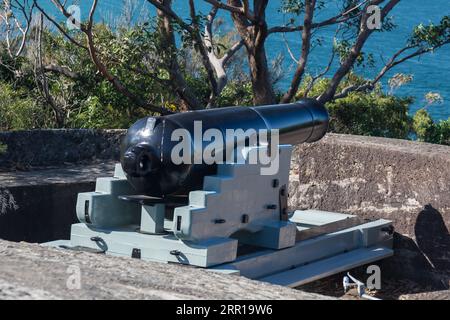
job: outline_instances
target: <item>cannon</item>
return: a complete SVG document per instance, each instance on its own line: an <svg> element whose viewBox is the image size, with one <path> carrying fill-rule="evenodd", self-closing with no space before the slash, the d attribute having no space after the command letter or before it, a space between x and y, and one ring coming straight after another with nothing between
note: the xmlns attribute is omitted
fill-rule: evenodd
<svg viewBox="0 0 450 320"><path fill-rule="evenodd" d="M177 193L185 193L201 188L205 176L214 174L216 167L205 163L205 159L200 163L195 164L193 152L189 163L175 165L172 160L171 154L177 142L172 139L172 133L178 129L184 129L193 137L195 129L195 122L201 122L201 136L210 129L220 130L224 148L234 148L236 140L226 141L226 130L232 129L251 130L257 134L263 130L271 131L278 130L280 144L287 144L294 145L318 141L326 134L328 126L328 114L323 105L312 99L306 99L292 104L274 105L255 107L234 107L197 111L171 115L163 117L152 117L141 119L130 128L122 144L121 163L128 180L136 190L147 195L162 196ZM194 152L203 150L208 142L203 142L198 147L194 145L194 138L189 141ZM225 159L225 149L221 156Z"/></svg>
<svg viewBox="0 0 450 320"><path fill-rule="evenodd" d="M158 262L184 264L247 277L281 285L295 286L361 265L391 256L392 252L393 229L391 221L362 219L354 215L314 210L290 210L288 205L291 156L294 145L317 142L327 133L329 117L325 107L312 99L304 99L292 104L249 107L235 107L198 111L141 119L129 128L121 146L121 163L116 165L114 176L97 179L95 192L78 194L76 211L79 223L72 225L70 240L52 241L49 245L79 250L85 250Z"/></svg>

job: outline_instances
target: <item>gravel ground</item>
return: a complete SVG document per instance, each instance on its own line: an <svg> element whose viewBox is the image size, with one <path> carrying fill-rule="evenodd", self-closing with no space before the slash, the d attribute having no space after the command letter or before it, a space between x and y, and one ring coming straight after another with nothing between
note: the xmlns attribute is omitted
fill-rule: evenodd
<svg viewBox="0 0 450 320"><path fill-rule="evenodd" d="M444 290L428 285L418 283L409 279L397 279L385 276L382 281L380 290L367 290L366 292L370 295L383 300L450 300L450 290ZM321 294L342 299L360 299L355 288L345 293L343 289L342 281L346 273L342 273L308 284L298 287L297 289L307 292ZM364 282L368 276L365 272L367 266L363 266L350 271L351 275Z"/></svg>

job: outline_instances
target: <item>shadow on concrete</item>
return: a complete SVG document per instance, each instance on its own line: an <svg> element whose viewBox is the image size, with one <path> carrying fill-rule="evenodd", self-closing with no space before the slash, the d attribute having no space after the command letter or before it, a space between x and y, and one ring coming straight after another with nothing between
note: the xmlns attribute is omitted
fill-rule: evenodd
<svg viewBox="0 0 450 320"><path fill-rule="evenodd" d="M383 286L378 295L381 298L392 299L396 299L403 295L418 294L430 294L437 291L449 290L450 261L448 255L450 252L450 235L440 212L430 205L426 205L417 216L416 221L414 226L415 240L406 236L396 233L394 235L394 257L381 262L380 266L383 271Z"/></svg>
<svg viewBox="0 0 450 320"><path fill-rule="evenodd" d="M422 298L432 298L434 293L445 290L449 290L450 268L450 235L441 213L430 205L426 205L417 216L414 228L416 240L398 233L394 233L394 256L388 259L374 263L380 266L382 273L382 289L376 291L376 296L382 299L397 299L405 295L421 294ZM300 287L301 290L339 297L348 298L343 292L342 283L343 276L347 273L341 273ZM368 265L349 270L351 274L360 280L365 281L370 275L366 272Z"/></svg>
<svg viewBox="0 0 450 320"><path fill-rule="evenodd" d="M449 290L450 268L450 235L441 213L431 205L426 205L417 216L414 228L415 237L416 241L408 237L396 233L394 236L394 246L395 256L382 262L381 266L384 273L383 280L384 284L383 289L380 293L380 297L398 298L402 295L425 293L430 293L445 290Z"/></svg>
<svg viewBox="0 0 450 320"><path fill-rule="evenodd" d="M71 224L76 223L77 221L75 206L78 193L90 191L94 189L94 183L86 182L88 183L59 184L28 186L18 186L7 189L10 196L14 199L16 206L14 209L9 208L2 214L0 214L0 239L12 241L23 241L31 243L39 243L61 239L69 239L70 235Z"/></svg>
<svg viewBox="0 0 450 320"><path fill-rule="evenodd" d="M449 286L448 282L450 274L450 235L441 213L430 205L426 205L424 209L418 215L415 226L415 235L418 248L427 259L428 260L433 273L435 273L443 278L443 284L448 290Z"/></svg>

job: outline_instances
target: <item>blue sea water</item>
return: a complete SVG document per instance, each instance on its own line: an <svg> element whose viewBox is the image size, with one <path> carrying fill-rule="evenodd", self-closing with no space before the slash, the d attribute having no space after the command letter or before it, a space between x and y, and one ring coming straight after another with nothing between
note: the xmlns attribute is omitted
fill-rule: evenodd
<svg viewBox="0 0 450 320"><path fill-rule="evenodd" d="M384 90L388 91L387 81L391 76L397 73L413 74L413 81L398 89L395 94L405 96L413 96L415 101L410 110L411 115L426 104L424 96L429 92L439 93L444 99L443 103L427 107L434 120L442 120L450 118L450 45L434 52L399 65L390 71L382 81ZM390 32L374 33L364 47L364 53L372 53L376 61L375 68L357 68L358 73L368 77L373 77L380 69L385 61L395 52L404 46L414 26L420 23L426 24L439 22L442 16L450 14L450 0L434 0L430 1L416 0L403 0L391 13L397 28ZM287 76L280 81L278 85L283 90L289 86L291 72L295 67L295 63L288 53L286 42L288 42L292 52L296 54L300 53L301 36L298 32L294 34L287 34L284 39L280 34L271 35L267 42L266 48L270 59L275 59L280 53L284 55L284 66ZM315 47L311 53L309 65L307 72L314 74L321 72L329 60L335 28L325 28L318 31L315 36L323 40L323 45ZM107 22L112 17L122 14L123 2L128 0L99 0L99 5L95 19ZM280 1L270 0L266 18L271 26L283 25L288 19L279 12ZM315 18L318 22L338 12L338 6L339 0L328 0L327 9ZM184 17L188 17L188 0L174 0L174 9ZM139 11L154 14L151 6L144 0L135 0L138 4ZM210 5L200 0L196 0L197 11L205 14L209 12ZM225 21L222 32L229 31L233 26L227 13L220 14ZM87 0L71 1L82 5L82 15L86 16L91 1ZM42 7L53 8L49 0L40 0ZM330 76L337 66L337 62L330 71Z"/></svg>

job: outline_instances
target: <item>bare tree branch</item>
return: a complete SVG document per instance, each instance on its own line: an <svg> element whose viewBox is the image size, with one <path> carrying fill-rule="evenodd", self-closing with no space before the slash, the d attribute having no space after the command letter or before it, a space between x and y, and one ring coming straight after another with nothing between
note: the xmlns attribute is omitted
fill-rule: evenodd
<svg viewBox="0 0 450 320"><path fill-rule="evenodd" d="M207 17L207 21L205 25L204 40L204 45L205 45L210 63L214 69L217 79L217 95L211 94L208 103L207 108L210 108L214 106L215 100L218 97L225 87L228 81L228 77L226 71L226 66L234 54L240 50L244 44L243 40L236 42L220 59L214 49L214 43L213 28L214 20L216 16L219 9L218 7L213 7Z"/></svg>
<svg viewBox="0 0 450 320"><path fill-rule="evenodd" d="M46 11L41 8L37 2L37 0L34 0L35 7L43 14L47 20L51 22L58 30L58 31L62 33L65 38L75 45L88 51L88 47L80 43L74 38L53 18L49 15L48 15Z"/></svg>
<svg viewBox="0 0 450 320"><path fill-rule="evenodd" d="M367 23L369 16L367 8L372 5L378 5L385 1L383 0L370 0L364 9L364 12L361 18L359 33L347 57L343 61L331 80L329 85L324 93L317 98L318 102L325 103L333 99L337 89L340 83L345 76L351 70L365 43L370 36L375 30L370 28ZM389 12L398 4L400 0L390 0L381 11L381 19L383 21Z"/></svg>
<svg viewBox="0 0 450 320"><path fill-rule="evenodd" d="M305 88L304 97L306 98L308 97L310 92L313 88L316 81L320 79L326 75L329 71L330 70L333 63L336 55L336 51L334 47L333 46L330 58L327 65L324 69L324 70L319 73L311 78L311 80L306 89ZM333 38L333 42L335 42L340 29L339 27L338 27Z"/></svg>
<svg viewBox="0 0 450 320"><path fill-rule="evenodd" d="M281 101L283 103L289 103L293 98L297 92L306 69L307 64L311 46L311 37L312 23L314 14L314 10L316 5L316 0L305 0L305 15L303 24L304 26L302 34L302 41L301 56L295 73L288 90L282 98Z"/></svg>
<svg viewBox="0 0 450 320"><path fill-rule="evenodd" d="M111 83L116 90L141 107L156 113L167 114L171 112L163 108L145 101L130 91L117 77L112 74L101 60L96 49L94 39L93 31L94 19L94 15L98 4L98 0L93 0L89 14L87 24L80 23L80 29L85 35L87 43L87 46L82 45L72 37L53 19L41 8L36 4L37 7L46 17L51 22L58 28L67 39L76 45L88 51L89 54L92 61L102 76ZM52 2L63 15L68 19L72 19L72 15L67 10L64 3L59 0L51 0Z"/></svg>
<svg viewBox="0 0 450 320"><path fill-rule="evenodd" d="M69 68L56 65L52 64L48 65L46 65L42 67L43 72L49 72L63 75L74 80L78 80L80 77L80 75L75 72L71 71Z"/></svg>
<svg viewBox="0 0 450 320"><path fill-rule="evenodd" d="M211 97L212 103L217 98L218 94L218 85L215 76L214 72L213 67L210 60L208 51L205 46L202 38L200 32L200 28L197 22L196 12L194 2L194 0L189 0L190 13L192 22L194 26L192 35L194 39L194 46L196 46L201 57L203 65L207 72L211 90Z"/></svg>
<svg viewBox="0 0 450 320"><path fill-rule="evenodd" d="M342 12L335 16L327 19L323 21L316 23L312 23L311 28L314 29L320 28L326 26L342 23L362 14L360 13L357 15L352 15L353 12L357 10L363 5L369 1L365 0L357 5L343 12ZM270 28L268 32L269 34L280 33L289 33L294 32L303 31L304 25L298 26L278 26Z"/></svg>
<svg viewBox="0 0 450 320"><path fill-rule="evenodd" d="M215 7L218 8L228 11L235 14L239 14L242 15L252 22L256 22L255 14L249 9L249 5L248 0L244 0L242 6L235 6L216 0L204 0L204 1L209 3Z"/></svg>
<svg viewBox="0 0 450 320"><path fill-rule="evenodd" d="M32 16L34 8L34 4L29 4L28 0L2 0L4 9L4 13L0 13L0 19L5 25L6 30L4 30L5 39L8 55L12 58L16 58L20 56L24 49L30 29L32 20ZM18 12L23 16L18 18Z"/></svg>
<svg viewBox="0 0 450 320"><path fill-rule="evenodd" d="M224 55L221 59L223 63L224 66L226 66L229 62L232 57L244 46L244 40L240 39L242 40L237 41Z"/></svg>
<svg viewBox="0 0 450 320"><path fill-rule="evenodd" d="M40 93L44 99L54 112L55 117L57 126L60 128L64 127L65 118L63 109L60 107L51 94L49 86L48 79L44 71L42 53L42 35L44 27L44 17L41 13L40 17L37 34L37 48L36 52L35 73L35 79L37 87Z"/></svg>
<svg viewBox="0 0 450 320"><path fill-rule="evenodd" d="M396 66L406 61L411 59L433 51L445 45L450 43L450 40L441 43L437 45L429 47L407 46L399 50L393 55L376 76L372 79L361 85L355 85L349 86L345 88L339 93L334 96L333 100L344 98L348 96L352 92L361 92L370 91L374 89L376 84L386 75L386 73ZM399 56L406 52L411 50L416 48L416 50L402 57Z"/></svg>

